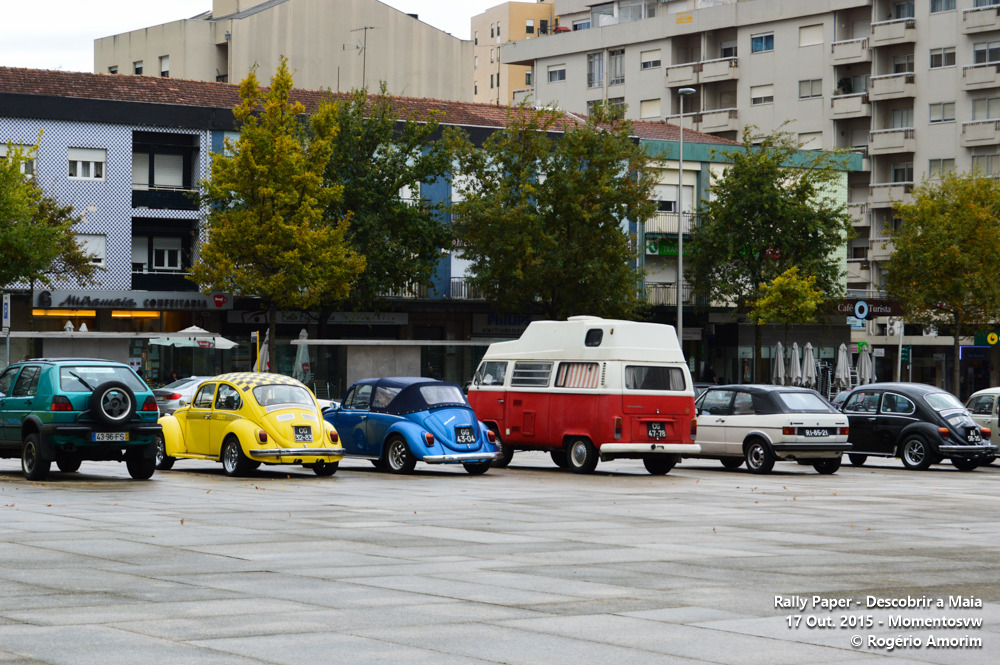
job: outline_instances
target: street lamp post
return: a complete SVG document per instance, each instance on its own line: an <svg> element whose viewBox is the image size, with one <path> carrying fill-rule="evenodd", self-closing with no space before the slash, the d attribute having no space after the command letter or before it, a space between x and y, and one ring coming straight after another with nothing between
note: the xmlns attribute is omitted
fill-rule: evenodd
<svg viewBox="0 0 1000 665"><path fill-rule="evenodd" d="M684 140L684 97L696 93L694 88L682 88L678 90L680 109L679 134L678 185L677 198L678 220L678 232L677 289L677 335L679 344L683 353L683 246L684 224L683 198Z"/></svg>

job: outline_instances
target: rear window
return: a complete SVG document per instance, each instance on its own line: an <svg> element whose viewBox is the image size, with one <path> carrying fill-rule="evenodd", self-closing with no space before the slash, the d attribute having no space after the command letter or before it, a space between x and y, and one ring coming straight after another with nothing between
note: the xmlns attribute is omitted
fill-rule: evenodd
<svg viewBox="0 0 1000 665"><path fill-rule="evenodd" d="M659 391L682 391L686 389L686 384L683 371L677 367L649 366L625 366L625 383L627 389L636 390Z"/></svg>
<svg viewBox="0 0 1000 665"><path fill-rule="evenodd" d="M145 392L149 390L143 381L129 368L118 366L71 366L67 365L59 368L60 387L63 392L91 392L99 385L107 381L119 381L124 383L134 392Z"/></svg>
<svg viewBox="0 0 1000 665"><path fill-rule="evenodd" d="M419 388L420 395L428 406L432 407L437 405L448 404L458 404L465 405L466 401L461 389L455 385L426 385Z"/></svg>
<svg viewBox="0 0 1000 665"><path fill-rule="evenodd" d="M311 395L307 389L301 386L276 384L260 386L253 389L253 395L258 404L264 408L279 405L297 405L315 409L315 404Z"/></svg>
<svg viewBox="0 0 1000 665"><path fill-rule="evenodd" d="M784 405L787 411L798 412L821 413L828 413L836 411L818 395L810 392L779 392L776 396L779 401Z"/></svg>
<svg viewBox="0 0 1000 665"><path fill-rule="evenodd" d="M929 393L924 396L925 401L935 410L940 412L955 409L965 409L964 405L953 395L949 393L942 392L940 393Z"/></svg>

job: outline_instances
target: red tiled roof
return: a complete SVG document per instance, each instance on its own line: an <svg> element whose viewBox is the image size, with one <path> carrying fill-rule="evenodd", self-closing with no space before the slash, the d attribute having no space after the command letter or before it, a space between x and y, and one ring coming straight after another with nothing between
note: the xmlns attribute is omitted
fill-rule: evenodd
<svg viewBox="0 0 1000 665"><path fill-rule="evenodd" d="M240 102L237 84L148 76L116 75L0 67L0 93L64 97L129 102L229 109L235 108ZM436 111L438 122L471 127L504 127L513 108L486 104L418 98L398 97L399 104L416 119L424 119ZM678 127L664 122L637 121L633 123L635 136L645 139L674 141L679 139ZM291 98L303 103L308 111L316 109L320 101L330 95L330 91L294 89ZM685 140L694 143L735 144L728 140L688 129L685 133ZM557 125L557 129L585 121L585 115L566 113Z"/></svg>

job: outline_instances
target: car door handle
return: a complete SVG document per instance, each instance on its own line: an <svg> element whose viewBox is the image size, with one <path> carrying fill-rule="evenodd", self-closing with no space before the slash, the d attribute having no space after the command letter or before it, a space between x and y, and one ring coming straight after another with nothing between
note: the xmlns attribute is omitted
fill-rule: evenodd
<svg viewBox="0 0 1000 665"><path fill-rule="evenodd" d="M361 415L360 418L360 420L365 420L367 419L367 415Z"/></svg>
<svg viewBox="0 0 1000 665"><path fill-rule="evenodd" d="M505 400L501 399L499 399L498 398L497 403L502 405L503 404L505 403Z"/></svg>
<svg viewBox="0 0 1000 665"><path fill-rule="evenodd" d="M202 417L205 419L209 419L211 418L211 414L206 414Z"/></svg>
<svg viewBox="0 0 1000 665"><path fill-rule="evenodd" d="M874 422L876 421L876 417L867 417L866 420L868 422Z"/></svg>

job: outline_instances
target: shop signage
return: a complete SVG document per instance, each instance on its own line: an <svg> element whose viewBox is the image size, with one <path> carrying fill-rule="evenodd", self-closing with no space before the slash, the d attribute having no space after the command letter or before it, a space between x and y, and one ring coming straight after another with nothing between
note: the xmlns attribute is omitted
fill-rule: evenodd
<svg viewBox="0 0 1000 665"><path fill-rule="evenodd" d="M408 324L408 313L402 312L387 313L367 312L334 312L327 318L327 323L342 325L393 325L404 326ZM259 311L232 311L226 314L228 323L263 325L268 324L268 312ZM311 312L279 311L276 318L278 324L298 324L302 325L315 324L319 322L319 315Z"/></svg>
<svg viewBox="0 0 1000 665"><path fill-rule="evenodd" d="M837 312L843 315L863 320L886 316L902 316L904 312L900 304L894 301L870 299L846 299L837 303Z"/></svg>
<svg viewBox="0 0 1000 665"><path fill-rule="evenodd" d="M988 332L979 332L974 335L974 346L996 346L1000 341L1000 334L996 331L992 331Z"/></svg>
<svg viewBox="0 0 1000 665"><path fill-rule="evenodd" d="M529 315L505 315L483 314L473 314L472 327L471 332L472 336L501 337L519 337L534 318Z"/></svg>
<svg viewBox="0 0 1000 665"><path fill-rule="evenodd" d="M52 308L67 308L135 310L183 310L190 311L213 310L232 310L232 295L224 293L216 293L205 295L198 292L68 290L47 290L34 293L34 307L43 309Z"/></svg>

